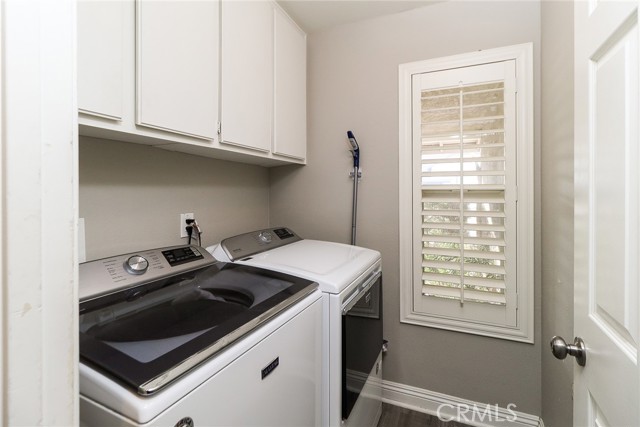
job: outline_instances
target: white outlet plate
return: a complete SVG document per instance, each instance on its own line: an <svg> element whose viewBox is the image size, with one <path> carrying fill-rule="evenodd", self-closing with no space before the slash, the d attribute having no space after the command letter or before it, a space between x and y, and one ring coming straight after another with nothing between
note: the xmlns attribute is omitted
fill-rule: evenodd
<svg viewBox="0 0 640 427"><path fill-rule="evenodd" d="M186 221L188 219L194 219L194 213L184 213L180 214L180 238L184 238L188 237L185 226L186 227L187 226Z"/></svg>

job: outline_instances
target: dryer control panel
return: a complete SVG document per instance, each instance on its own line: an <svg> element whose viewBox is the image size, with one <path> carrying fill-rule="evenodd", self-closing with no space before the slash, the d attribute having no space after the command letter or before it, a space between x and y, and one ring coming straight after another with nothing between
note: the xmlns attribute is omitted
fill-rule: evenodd
<svg viewBox="0 0 640 427"><path fill-rule="evenodd" d="M302 240L299 236L290 229L285 227L274 227L255 231L231 237L221 241L220 246L227 256L229 261L236 261L263 252Z"/></svg>

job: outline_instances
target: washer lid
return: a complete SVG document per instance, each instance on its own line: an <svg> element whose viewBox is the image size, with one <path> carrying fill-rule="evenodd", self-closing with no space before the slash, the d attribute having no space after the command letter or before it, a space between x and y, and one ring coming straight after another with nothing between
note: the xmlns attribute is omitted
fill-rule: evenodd
<svg viewBox="0 0 640 427"><path fill-rule="evenodd" d="M82 362L119 381L144 396L153 394L235 341L249 333L317 289L317 285L310 281L275 271L228 263L215 263L196 270L171 276L135 287L81 302L79 312L80 357Z"/></svg>
<svg viewBox="0 0 640 427"><path fill-rule="evenodd" d="M321 292L339 293L374 264L380 260L381 256L379 252L374 250L340 243L312 240L305 239L274 249L254 255L236 262L299 276L319 283Z"/></svg>

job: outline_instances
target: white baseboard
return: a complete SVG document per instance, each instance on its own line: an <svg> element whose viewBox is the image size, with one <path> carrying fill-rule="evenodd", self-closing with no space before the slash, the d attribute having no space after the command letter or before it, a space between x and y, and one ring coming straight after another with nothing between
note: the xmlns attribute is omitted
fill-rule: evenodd
<svg viewBox="0 0 640 427"><path fill-rule="evenodd" d="M499 407L495 404L480 403L407 385L384 380L382 384L382 402L436 416L445 421L457 421L469 425L479 427L545 427L541 417L517 411L515 405L508 408Z"/></svg>

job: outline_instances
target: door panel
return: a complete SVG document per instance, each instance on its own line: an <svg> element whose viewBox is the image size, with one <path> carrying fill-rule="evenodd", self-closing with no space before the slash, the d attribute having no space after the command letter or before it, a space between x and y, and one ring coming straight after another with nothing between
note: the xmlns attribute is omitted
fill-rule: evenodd
<svg viewBox="0 0 640 427"><path fill-rule="evenodd" d="M274 82L274 125L273 152L282 155L302 159L306 158L306 40L306 36L289 17L277 7L274 10Z"/></svg>
<svg viewBox="0 0 640 427"><path fill-rule="evenodd" d="M138 0L137 4L136 45L137 124L144 126L213 141L217 136L218 98L219 3L215 1L164 1Z"/></svg>
<svg viewBox="0 0 640 427"><path fill-rule="evenodd" d="M77 40L78 108L83 113L114 120L123 120L124 86L124 40L126 8L134 6L130 3L123 1L116 2L108 1L79 1L77 5Z"/></svg>
<svg viewBox="0 0 640 427"><path fill-rule="evenodd" d="M587 362L584 368L576 366L574 389L574 424L578 426L617 426L636 425L640 416L638 407L640 374L637 363L639 288L638 263L640 181L637 166L640 162L638 146L639 98L638 89L639 69L638 2L575 2L575 77L575 281L575 333L584 339L587 347Z"/></svg>
<svg viewBox="0 0 640 427"><path fill-rule="evenodd" d="M635 352L638 320L632 302L637 291L634 271L638 259L628 259L627 254L635 242L626 239L634 234L630 233L635 217L634 199L626 195L638 185L633 175L637 165L624 161L634 149L633 112L633 103L637 101L637 75L630 74L631 70L637 69L637 28L635 24L600 57L595 57L591 69L590 83L592 92L591 110L595 127L592 133L592 142L594 169L594 180L593 197L594 217L593 221L595 245L593 251L595 275L592 285L595 289L591 292L592 306L589 311L600 326L615 333L614 341L620 346L627 347Z"/></svg>
<svg viewBox="0 0 640 427"><path fill-rule="evenodd" d="M222 5L221 100L222 142L269 153L272 145L273 86L274 69L273 64L273 4L265 1L224 1Z"/></svg>
<svg viewBox="0 0 640 427"><path fill-rule="evenodd" d="M590 396L590 408L589 406L590 419L593 420L593 425L600 427L611 427L611 425L606 418L600 409L592 396Z"/></svg>

